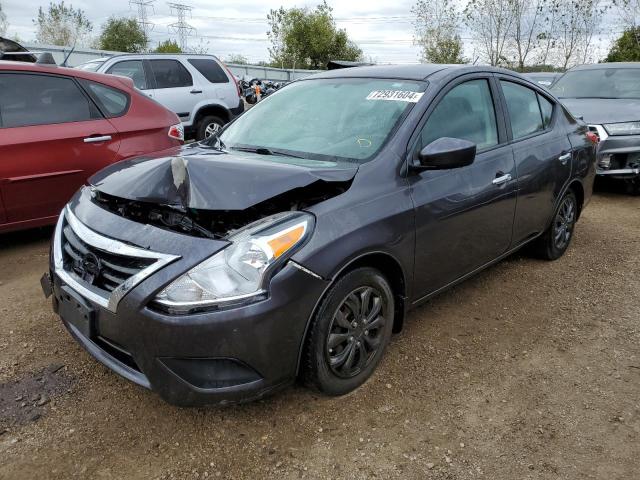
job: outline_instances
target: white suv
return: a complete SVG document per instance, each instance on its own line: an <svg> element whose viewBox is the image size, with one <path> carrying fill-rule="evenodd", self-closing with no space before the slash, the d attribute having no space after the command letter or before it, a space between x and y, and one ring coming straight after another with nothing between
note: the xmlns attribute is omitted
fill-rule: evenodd
<svg viewBox="0 0 640 480"><path fill-rule="evenodd" d="M123 54L89 61L76 68L87 70L130 77L138 89L177 114L184 125L186 134L200 140L210 136L244 110L244 106L236 80L231 73L221 61L212 55L170 54Z"/></svg>

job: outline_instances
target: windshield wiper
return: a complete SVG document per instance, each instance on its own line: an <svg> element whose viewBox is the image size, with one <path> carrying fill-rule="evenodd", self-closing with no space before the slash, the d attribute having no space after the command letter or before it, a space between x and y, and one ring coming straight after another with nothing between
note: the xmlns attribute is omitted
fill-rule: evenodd
<svg viewBox="0 0 640 480"><path fill-rule="evenodd" d="M236 147L234 146L229 149L240 151L259 154L262 155L273 155L304 159L305 157L287 152L287 151L265 148L267 147Z"/></svg>

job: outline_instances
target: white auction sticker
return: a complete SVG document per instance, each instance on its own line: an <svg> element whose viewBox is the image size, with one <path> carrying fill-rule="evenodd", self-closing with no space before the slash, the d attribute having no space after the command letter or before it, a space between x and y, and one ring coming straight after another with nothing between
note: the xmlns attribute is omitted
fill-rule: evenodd
<svg viewBox="0 0 640 480"><path fill-rule="evenodd" d="M373 91L365 98L368 100L404 101L403 102L417 103L423 95L425 93L418 92L398 90L380 90L378 91Z"/></svg>

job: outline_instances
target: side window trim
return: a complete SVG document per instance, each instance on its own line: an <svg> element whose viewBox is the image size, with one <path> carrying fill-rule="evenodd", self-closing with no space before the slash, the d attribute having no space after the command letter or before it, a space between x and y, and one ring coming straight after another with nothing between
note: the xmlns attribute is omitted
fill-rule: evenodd
<svg viewBox="0 0 640 480"><path fill-rule="evenodd" d="M420 135L429 118L442 99L452 90L456 87L469 81L478 80L486 80L488 84L494 108L496 120L496 125L498 136L498 144L478 150L478 154L483 154L503 147L509 143L506 128L506 122L500 97L501 92L495 84L494 75L492 72L480 72L476 73L464 74L449 81L432 100L424 111L412 133L407 143L405 157L405 162L412 162L413 158L416 142L419 141Z"/></svg>
<svg viewBox="0 0 640 480"><path fill-rule="evenodd" d="M544 113L542 109L542 105L540 103L541 98L549 102L552 106L552 112L550 120L548 126L544 128L543 133L553 130L555 125L555 121L557 116L557 106L556 102L543 95L537 91L537 98L539 106L543 120L543 126L544 124Z"/></svg>
<svg viewBox="0 0 640 480"><path fill-rule="evenodd" d="M143 65L143 67L148 84L148 88L154 91L157 87L155 76L151 67L150 63L148 59L144 59L143 61L142 59Z"/></svg>
<svg viewBox="0 0 640 480"><path fill-rule="evenodd" d="M505 125L508 136L508 144L510 145L539 136L552 132L554 130L557 117L557 102L548 97L544 92L536 86L527 83L516 77L512 77L504 74L496 74L495 78L499 92L504 111ZM543 116L539 101L540 96L548 100L553 106L552 118L548 128L530 134L520 138L514 139L508 110L505 96L500 81L511 82L530 89L535 92L539 110L542 118Z"/></svg>

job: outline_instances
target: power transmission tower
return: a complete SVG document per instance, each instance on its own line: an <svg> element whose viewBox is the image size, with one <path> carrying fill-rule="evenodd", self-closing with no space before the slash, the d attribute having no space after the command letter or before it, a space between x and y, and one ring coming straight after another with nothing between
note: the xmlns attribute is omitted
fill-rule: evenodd
<svg viewBox="0 0 640 480"><path fill-rule="evenodd" d="M137 9L137 20L139 25L143 31L148 44L149 40L149 34L153 29L155 25L151 22L148 21L147 8L151 7L153 10L153 4L156 0L130 0L130 6L135 6Z"/></svg>
<svg viewBox="0 0 640 480"><path fill-rule="evenodd" d="M183 52L186 52L187 48L187 37L194 34L196 32L195 28L188 24L185 19L188 12L190 16L191 14L192 7L184 4L174 3L168 3L172 14L176 16L178 21L169 25L168 27L170 32L177 33L179 39L180 47Z"/></svg>

